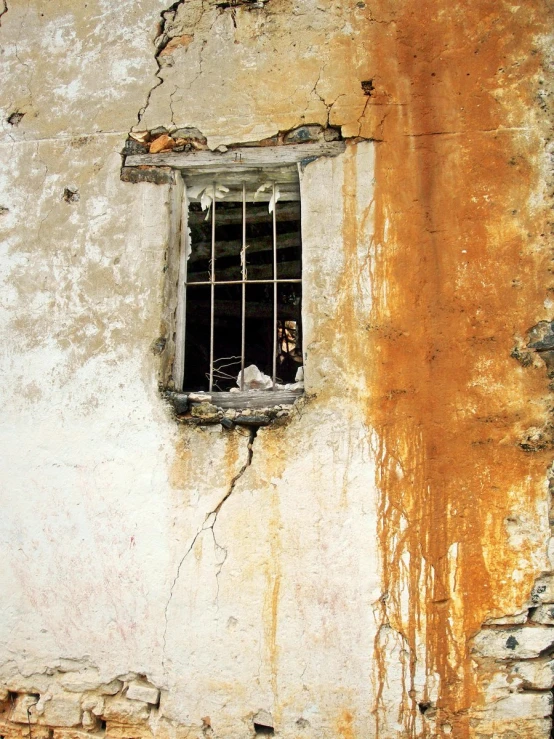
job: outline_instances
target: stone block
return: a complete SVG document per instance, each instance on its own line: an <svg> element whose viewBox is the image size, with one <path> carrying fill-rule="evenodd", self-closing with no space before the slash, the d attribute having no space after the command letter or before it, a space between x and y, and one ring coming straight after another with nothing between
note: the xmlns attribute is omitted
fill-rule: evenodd
<svg viewBox="0 0 554 739"><path fill-rule="evenodd" d="M81 705L84 710L90 712L95 716L99 716L103 715L105 703L104 698L96 695L91 695L83 699Z"/></svg>
<svg viewBox="0 0 554 739"><path fill-rule="evenodd" d="M548 660L528 661L515 664L512 669L512 674L522 679L524 688L528 689L545 690L551 690L554 686L554 660Z"/></svg>
<svg viewBox="0 0 554 739"><path fill-rule="evenodd" d="M4 737L4 739L29 739L29 727L27 723L12 723L9 721L0 721L0 736ZM31 733L31 739L50 739L50 731L48 727L33 725Z"/></svg>
<svg viewBox="0 0 554 739"><path fill-rule="evenodd" d="M517 614L504 616L496 618L491 618L485 621L485 625L496 625L500 626L513 625L519 625L524 623L527 621L528 611L526 610L522 612Z"/></svg>
<svg viewBox="0 0 554 739"><path fill-rule="evenodd" d="M140 701L150 704L156 705L158 702L160 697L160 693L159 689L144 680L137 680L130 683L127 690L126 696L129 700Z"/></svg>
<svg viewBox="0 0 554 739"><path fill-rule="evenodd" d="M554 625L554 604L547 605L545 604L538 607L529 619L534 622L546 625Z"/></svg>
<svg viewBox="0 0 554 739"><path fill-rule="evenodd" d="M82 729L76 728L55 728L53 734L53 739L92 739L94 735Z"/></svg>
<svg viewBox="0 0 554 739"><path fill-rule="evenodd" d="M551 730L551 719L546 718L532 719L509 719L503 720L499 719L493 720L487 719L471 720L470 724L473 730L471 736L477 739L549 739Z"/></svg>
<svg viewBox="0 0 554 739"><path fill-rule="evenodd" d="M132 724L124 724L112 723L108 723L105 735L105 739L152 739L153 735L152 732L147 724L142 725ZM186 735L191 739L190 734Z"/></svg>
<svg viewBox="0 0 554 739"><path fill-rule="evenodd" d="M319 141L322 135L322 128L318 125L309 125L305 126L302 126L289 132L286 136L284 140L286 144L309 142L315 142Z"/></svg>
<svg viewBox="0 0 554 739"><path fill-rule="evenodd" d="M83 710L82 723L83 728L87 731L92 731L99 727L100 723L98 718L89 710Z"/></svg>
<svg viewBox="0 0 554 739"><path fill-rule="evenodd" d="M548 575L544 575L537 579L531 593L531 605L538 605L544 603L554 603L554 575L550 574Z"/></svg>
<svg viewBox="0 0 554 739"><path fill-rule="evenodd" d="M547 550L547 554L550 566L551 569L554 570L554 537L550 537L548 541Z"/></svg>
<svg viewBox="0 0 554 739"><path fill-rule="evenodd" d="M77 698L54 697L44 703L44 709L42 714L39 718L38 722L43 725L65 727L74 727L81 724L81 715L82 715L80 702Z"/></svg>
<svg viewBox="0 0 554 739"><path fill-rule="evenodd" d="M19 694L15 700L14 704L10 713L9 718L12 722L28 724L29 723L36 723L37 719L37 711L36 707L39 700L39 695Z"/></svg>
<svg viewBox="0 0 554 739"><path fill-rule="evenodd" d="M123 685L120 680L115 679L107 683L102 681L98 672L90 670L77 673L66 673L60 678L60 683L65 690L72 692L81 693L94 690L107 695L115 695L122 689Z"/></svg>
<svg viewBox="0 0 554 739"><path fill-rule="evenodd" d="M103 719L121 724L133 723L134 724L144 722L148 720L150 707L148 703L142 702L135 700L128 700L125 698L117 698L107 701L102 716Z"/></svg>
<svg viewBox="0 0 554 739"><path fill-rule="evenodd" d="M190 139L198 141L203 144L207 144L207 139L197 128L191 127L184 128L179 128L171 132L172 137L175 139Z"/></svg>
<svg viewBox="0 0 554 739"><path fill-rule="evenodd" d="M498 721L503 721L539 719L549 716L552 712L552 707L553 701L551 693L530 693L514 693L486 707L482 713L482 717L486 719Z"/></svg>
<svg viewBox="0 0 554 739"><path fill-rule="evenodd" d="M28 726L20 724L14 724L10 722L6 721L0 721L0 736L2 736L6 739L28 739Z"/></svg>
<svg viewBox="0 0 554 739"><path fill-rule="evenodd" d="M481 656L502 660L516 660L538 658L543 651L554 645L554 629L538 626L524 626L505 629L484 629L474 638L472 651Z"/></svg>

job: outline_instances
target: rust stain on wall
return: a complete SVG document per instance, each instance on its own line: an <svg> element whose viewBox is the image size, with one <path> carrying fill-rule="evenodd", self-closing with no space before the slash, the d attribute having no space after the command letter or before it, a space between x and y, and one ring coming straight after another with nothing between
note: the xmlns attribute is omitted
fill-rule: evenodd
<svg viewBox="0 0 554 739"><path fill-rule="evenodd" d="M385 580L388 619L414 649L418 638L426 642L427 672L440 675L438 706L442 718L465 711L476 698L466 644L492 610L520 606L532 588L532 544L515 551L508 545L504 521L521 502L537 517L537 504L545 499L544 481L551 453L526 454L517 444L525 429L545 422L546 374L521 367L509 356L516 337L541 318L549 265L546 249L540 249L545 213L530 204L537 191L542 144L539 127L529 129L534 115L534 85L541 61L535 37L545 25L546 3L536 2L516 8L484 1L450 6L447 11L437 2L405 2L397 9L394 23L374 25L369 38L380 51L375 96L369 99L361 125L362 134L377 137L374 290L369 343L372 401L367 418L378 434L378 483L380 491L380 544ZM457 737L470 731L461 718L453 722ZM450 618L461 619L461 640L452 632ZM402 611L401 590L408 588L407 612ZM513 570L524 571L521 582L511 580ZM345 227L355 236L355 224L348 218ZM401 556L409 556L409 566L401 567ZM383 15L388 3L377 3Z"/></svg>
<svg viewBox="0 0 554 739"><path fill-rule="evenodd" d="M341 714L337 723L337 728L338 734L341 739L354 739L355 735L353 728L353 717L352 713L348 709L344 709Z"/></svg>

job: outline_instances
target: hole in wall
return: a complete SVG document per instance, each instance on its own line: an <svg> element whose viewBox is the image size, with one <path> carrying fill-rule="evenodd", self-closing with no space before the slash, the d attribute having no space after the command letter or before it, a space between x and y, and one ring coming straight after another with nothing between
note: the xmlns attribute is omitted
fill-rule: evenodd
<svg viewBox="0 0 554 739"><path fill-rule="evenodd" d="M254 730L256 735L274 736L275 732L274 727L268 726L254 722Z"/></svg>
<svg viewBox="0 0 554 739"><path fill-rule="evenodd" d="M419 704L418 702L418 707L421 714L424 715L428 711L431 706L431 702L420 702Z"/></svg>
<svg viewBox="0 0 554 739"><path fill-rule="evenodd" d="M106 731L106 727L107 725L105 720L100 720L100 729L105 732Z"/></svg>
<svg viewBox="0 0 554 739"><path fill-rule="evenodd" d="M64 188L63 198L66 203L76 202L80 200L79 190L75 187L72 186Z"/></svg>
<svg viewBox="0 0 554 739"><path fill-rule="evenodd" d="M361 87L363 92L365 96L371 97L372 93L373 92L375 88L374 86L373 79L368 79L370 80L361 81Z"/></svg>
<svg viewBox="0 0 554 739"><path fill-rule="evenodd" d="M8 124L12 126L18 126L25 114L19 111L13 111L15 112L11 113L7 119Z"/></svg>

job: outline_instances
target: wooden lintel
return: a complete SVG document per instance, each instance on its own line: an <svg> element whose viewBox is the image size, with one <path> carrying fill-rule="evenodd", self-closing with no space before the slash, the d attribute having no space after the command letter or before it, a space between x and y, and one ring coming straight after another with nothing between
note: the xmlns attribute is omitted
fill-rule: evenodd
<svg viewBox="0 0 554 739"><path fill-rule="evenodd" d="M270 147L243 147L230 149L225 152L211 151L173 152L154 154L142 154L127 156L125 160L125 166L132 167L145 165L168 166L180 169L215 166L230 171L235 167L239 168L259 168L294 164L310 158L325 156L336 156L345 151L345 142L341 141L329 142L311 143Z"/></svg>

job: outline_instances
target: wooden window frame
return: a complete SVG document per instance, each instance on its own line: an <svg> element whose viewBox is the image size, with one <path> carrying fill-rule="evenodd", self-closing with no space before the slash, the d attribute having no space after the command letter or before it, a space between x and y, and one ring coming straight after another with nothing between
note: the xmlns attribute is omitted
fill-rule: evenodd
<svg viewBox="0 0 554 739"><path fill-rule="evenodd" d="M223 409L264 408L291 404L303 394L303 390L281 390L276 384L277 322L275 304L278 279L273 271L273 279L266 281L274 284L274 336L272 389L257 391L213 392L213 338L210 344L211 391L204 393L188 393L182 386L184 374L184 343L186 320L186 301L187 261L190 250L188 223L189 204L186 195L187 186L199 178L213 178L213 182L277 182L285 187L283 180L297 190L300 199L299 171L308 163L322 156L337 156L345 151L345 141L325 142L317 143L258 147L252 146L231 148L224 152L200 151L176 153L131 155L126 157L125 167L161 166L174 168L175 175L169 189L169 232L165 274L162 334L166 340L161 356L160 390L170 392L175 408L187 407L190 394L198 404L204 399ZM210 279L212 302L211 333L213 337L213 297L215 278L212 265ZM275 207L273 213L273 251L274 269L276 256ZM244 369L244 315L242 325L241 369ZM212 225L212 258L214 245L214 234ZM245 193L243 189L243 209L245 201ZM244 293L244 273L242 280Z"/></svg>

